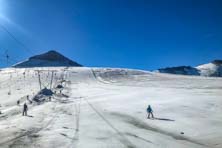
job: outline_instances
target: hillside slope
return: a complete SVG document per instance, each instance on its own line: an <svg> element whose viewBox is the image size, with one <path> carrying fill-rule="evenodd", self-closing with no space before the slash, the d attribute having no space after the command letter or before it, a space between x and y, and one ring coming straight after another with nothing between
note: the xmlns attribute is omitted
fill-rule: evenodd
<svg viewBox="0 0 222 148"><path fill-rule="evenodd" d="M15 64L13 67L18 68L22 68L39 67L58 67L65 66L78 67L83 66L67 58L59 53L55 51L50 51L39 55L38 55L31 57L27 60L26 61Z"/></svg>
<svg viewBox="0 0 222 148"><path fill-rule="evenodd" d="M0 148L28 148L32 147L39 148L89 148L108 148L164 148L168 147L189 148L222 148L222 126L222 103L221 98L222 78L217 78L197 77L165 74L123 69L101 68L71 67L47 67L43 68L8 68L0 71L0 109L2 113L0 116ZM40 73L41 88L50 87L52 81L52 91L56 92L52 97L52 101L49 101L49 96L40 96L43 102L37 102L32 98L35 98L40 89L38 74L39 69ZM153 107L155 119L151 120L146 118L146 108L149 103ZM23 104L26 102L29 108L27 117L21 115ZM27 98L27 94L32 101L32 105ZM63 85L62 89L58 88L58 85ZM20 105L15 104L20 99Z"/></svg>

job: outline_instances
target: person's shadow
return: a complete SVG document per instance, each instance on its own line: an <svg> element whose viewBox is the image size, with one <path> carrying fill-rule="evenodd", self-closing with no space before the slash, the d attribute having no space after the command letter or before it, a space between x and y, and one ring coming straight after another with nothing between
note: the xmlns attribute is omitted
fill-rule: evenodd
<svg viewBox="0 0 222 148"><path fill-rule="evenodd" d="M155 117L154 120L169 121L176 121L172 119L163 118L159 118Z"/></svg>
<svg viewBox="0 0 222 148"><path fill-rule="evenodd" d="M26 116L29 117L33 118L35 116L29 115Z"/></svg>

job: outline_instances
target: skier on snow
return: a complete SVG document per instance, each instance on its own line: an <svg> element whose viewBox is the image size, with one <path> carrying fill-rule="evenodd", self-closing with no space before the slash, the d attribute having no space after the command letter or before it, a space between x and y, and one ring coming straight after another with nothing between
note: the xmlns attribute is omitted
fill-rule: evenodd
<svg viewBox="0 0 222 148"><path fill-rule="evenodd" d="M150 105L148 105L147 111L148 115L147 118L150 119L150 114L152 117L153 118L154 118L153 111Z"/></svg>
<svg viewBox="0 0 222 148"><path fill-rule="evenodd" d="M20 105L20 100L17 100L17 105Z"/></svg>
<svg viewBox="0 0 222 148"><path fill-rule="evenodd" d="M23 116L27 116L28 107L26 103L25 103L23 107Z"/></svg>

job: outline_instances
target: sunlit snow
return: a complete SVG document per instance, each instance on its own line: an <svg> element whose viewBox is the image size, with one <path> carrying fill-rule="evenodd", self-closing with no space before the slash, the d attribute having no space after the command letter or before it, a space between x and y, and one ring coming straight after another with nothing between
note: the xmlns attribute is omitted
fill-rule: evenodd
<svg viewBox="0 0 222 148"><path fill-rule="evenodd" d="M0 70L0 112L0 148L167 148L202 148L206 147L213 148L222 148L222 143L221 139L222 137L222 78L210 78L198 76L182 76L124 69L96 68L66 68L68 67L52 68L31 68L21 69L9 68ZM44 102L38 103L34 101L31 105L26 98L28 94L31 100L40 90L38 74L39 69L42 85L42 89L45 87L49 88L52 76L53 74L52 89L55 93L50 102L48 97L42 98ZM153 107L155 119L147 119L146 109L149 104ZM29 105L28 116L22 116L22 107L25 102ZM60 89L55 87L61 83L64 87L60 93ZM20 105L16 105L18 100L20 100Z"/></svg>

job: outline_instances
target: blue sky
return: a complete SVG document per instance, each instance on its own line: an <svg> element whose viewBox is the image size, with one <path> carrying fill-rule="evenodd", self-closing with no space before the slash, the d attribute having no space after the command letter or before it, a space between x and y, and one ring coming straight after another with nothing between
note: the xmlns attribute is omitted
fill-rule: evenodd
<svg viewBox="0 0 222 148"><path fill-rule="evenodd" d="M107 67L118 67L133 68L151 70L169 66L189 65L193 66L211 61L215 59L222 59L222 0L0 0L0 67L4 67L7 65L4 56L6 49L11 59L11 64L16 61L21 61L27 58L33 54L37 54L51 50L56 50L68 57L86 66ZM3 26L20 41L15 41L2 27Z"/></svg>

